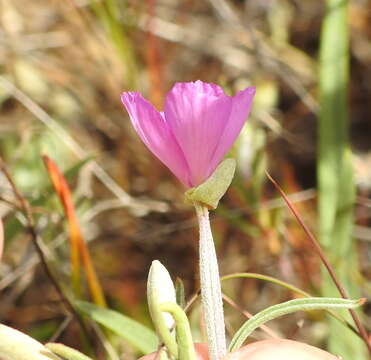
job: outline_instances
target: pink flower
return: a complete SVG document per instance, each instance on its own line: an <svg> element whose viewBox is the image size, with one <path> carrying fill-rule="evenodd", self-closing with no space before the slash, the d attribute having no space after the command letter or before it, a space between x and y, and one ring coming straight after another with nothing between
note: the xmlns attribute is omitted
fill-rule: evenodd
<svg viewBox="0 0 371 360"><path fill-rule="evenodd" d="M152 153L158 157L186 187L194 187L200 185L212 174L232 145L239 134L244 123L248 116L256 88L251 87L239 92L233 97L226 95L220 87L214 84L206 83L199 81L184 83L176 83L166 97L164 111L160 112L137 92L126 92L122 94L121 99L128 112L133 125L142 140Z"/></svg>

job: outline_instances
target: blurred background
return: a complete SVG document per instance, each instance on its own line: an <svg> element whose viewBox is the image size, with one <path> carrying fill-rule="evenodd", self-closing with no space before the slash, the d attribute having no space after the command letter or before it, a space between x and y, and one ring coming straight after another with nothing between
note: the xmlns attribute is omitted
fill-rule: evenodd
<svg viewBox="0 0 371 360"><path fill-rule="evenodd" d="M319 234L317 167L320 160L318 149L318 127L321 99L319 88L321 28L325 10L324 1L274 0L178 0L53 0L0 0L0 152L16 184L30 203L37 228L49 263L63 287L70 288L69 233L65 215L41 158L44 153L54 159L70 185L79 222L110 307L149 325L150 321L146 307L146 277L152 260L159 259L174 277L183 279L187 298L198 289L197 260L198 231L193 210L183 202L184 189L171 173L147 150L133 130L127 114L120 102L121 91L138 90L160 110L166 94L175 82L200 80L220 84L229 95L251 85L258 87L253 112L230 154L238 160L238 170L232 185L217 211L212 213L212 222L220 263L221 274L248 271L277 277L315 295L323 294L319 260L303 232L266 176L267 169L287 192L305 221L315 234ZM28 234L24 215L16 209L17 200L5 177L0 173L0 214L4 221L6 245L0 268L0 321L23 331L44 342L57 334L58 341L82 349L76 334L78 327L72 320L62 328L66 315L59 298L41 266ZM346 133L351 142L353 178L346 181L356 185L357 195L354 199L354 222L345 252L358 260L346 269L354 275L357 296L370 296L371 263L370 196L371 178L371 124L369 115L371 98L371 3L366 0L351 0L348 9L350 79L347 91L349 103L349 126ZM295 292L255 278L225 281L224 291L241 308L254 313L270 305L296 297ZM268 325L281 336L304 341L325 348L331 330L323 312L293 314ZM227 331L232 335L245 318L239 310L226 304ZM191 314L196 340L202 340L197 304ZM123 359L136 356L126 346L119 351ZM341 245L335 240L326 244L330 255ZM371 326L370 307L365 305L365 326ZM261 339L268 336L257 330L251 339ZM335 36L333 46L344 40Z"/></svg>

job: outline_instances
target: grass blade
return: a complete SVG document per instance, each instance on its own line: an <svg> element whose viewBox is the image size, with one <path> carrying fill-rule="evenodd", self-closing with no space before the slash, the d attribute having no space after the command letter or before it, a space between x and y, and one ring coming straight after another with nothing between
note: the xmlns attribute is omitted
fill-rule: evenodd
<svg viewBox="0 0 371 360"><path fill-rule="evenodd" d="M347 94L349 71L349 49L347 13L348 0L326 0L326 12L322 27L320 51L320 98L319 145L317 167L318 180L320 239L321 243L330 259L341 282L351 297L358 297L357 283L358 267L355 252L355 245L351 236L353 221L353 207L355 200L355 190L348 137L348 113ZM329 318L330 327L329 350L346 358L366 359L365 349L361 342L355 336ZM322 292L324 296L334 296L337 291L331 280L327 276L323 276Z"/></svg>

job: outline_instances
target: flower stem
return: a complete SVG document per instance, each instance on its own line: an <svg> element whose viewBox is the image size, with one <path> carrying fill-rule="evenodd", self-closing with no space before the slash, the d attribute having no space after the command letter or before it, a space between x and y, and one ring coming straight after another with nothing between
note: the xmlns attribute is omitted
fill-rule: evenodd
<svg viewBox="0 0 371 360"><path fill-rule="evenodd" d="M201 298L208 342L209 356L209 360L218 360L226 355L226 346L225 329L221 289L217 259L209 219L208 209L199 203L194 203L199 224L200 238L199 246L200 272Z"/></svg>

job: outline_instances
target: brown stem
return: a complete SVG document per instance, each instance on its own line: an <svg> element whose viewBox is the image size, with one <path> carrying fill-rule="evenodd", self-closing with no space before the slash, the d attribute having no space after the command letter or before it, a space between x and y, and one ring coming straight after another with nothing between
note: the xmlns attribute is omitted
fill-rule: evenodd
<svg viewBox="0 0 371 360"><path fill-rule="evenodd" d="M35 226L32 214L32 210L28 202L18 189L5 163L0 156L0 169L4 174L12 189L19 203L19 208L24 212L28 224L27 229L31 236L32 242L34 245L40 259L42 265L47 276L51 282L61 299L68 311L75 317L86 336L88 335L88 331L85 325L77 312L70 301L64 293L61 287L56 279L53 274L46 260L46 257L43 251L38 242L38 235Z"/></svg>
<svg viewBox="0 0 371 360"><path fill-rule="evenodd" d="M266 174L268 178L273 184L279 192L285 201L287 205L303 229L309 239L324 265L337 288L342 298L346 299L350 298L347 295L346 291L339 281L333 268L327 257L321 247L319 243L310 230L306 225L297 211L294 205L290 201L287 196L282 189L278 184L270 175L266 170ZM368 335L366 330L355 311L352 309L348 309L357 327L359 332L367 347L371 354L371 343L368 338Z"/></svg>

